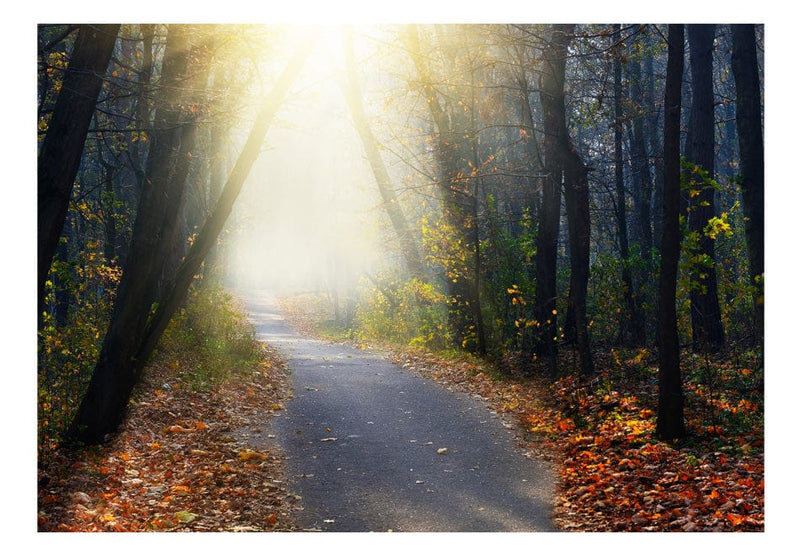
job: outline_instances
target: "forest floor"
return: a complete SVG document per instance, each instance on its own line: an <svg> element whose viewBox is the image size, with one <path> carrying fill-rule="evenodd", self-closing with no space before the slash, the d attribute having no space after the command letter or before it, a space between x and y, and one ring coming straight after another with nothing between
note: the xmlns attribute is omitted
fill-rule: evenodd
<svg viewBox="0 0 800 556"><path fill-rule="evenodd" d="M514 423L522 448L553 463L560 470L553 522L563 531L764 531L763 371L758 370L752 357L742 356L708 359L684 355L688 371L685 386L689 439L675 445L654 440L657 366L652 354L643 350L596 352L597 374L584 382L571 374L554 381L538 375L524 376L509 365L498 367L474 358L435 355L421 350L381 346L396 363L435 381L482 397L487 405ZM257 374L232 374L228 381L200 390L177 378L174 362L156 359L139 387L121 432L109 443L96 448L50 451L39 470L38 531L297 531L295 516L296 497L286 488L284 457L257 442L291 393L285 367L274 352L268 349ZM282 305L294 326L309 334L319 334L319 315L308 315L290 300ZM561 354L561 369L573 368L577 356L566 348Z"/></svg>
<svg viewBox="0 0 800 556"><path fill-rule="evenodd" d="M437 382L477 395L492 409L516 424L518 439L525 450L550 461L560 470L553 519L562 531L764 531L764 437L763 374L753 353L705 358L683 353L688 439L679 443L664 443L655 438L657 395L657 365L655 355L645 350L598 350L595 354L596 374L586 381L571 373L554 381L541 372L523 376L509 361L496 365L468 356L440 356L423 350L394 346L377 346L391 352L394 362ZM320 334L320 316L304 312L310 304L284 299L282 308L294 325L308 334ZM568 349L561 349L559 369L577 369L577 354Z"/></svg>
<svg viewBox="0 0 800 556"><path fill-rule="evenodd" d="M256 441L268 428L267 420L279 410L289 395L288 376L280 360L271 350L265 349L264 358L257 371L250 373L234 373L224 382L200 389L179 378L176 369L179 362L159 359L149 366L131 404L128 416L118 435L107 444L97 447L77 449L58 449L48 455L48 461L39 471L38 531L290 531L295 529L293 514L296 499L286 488L284 458Z"/></svg>

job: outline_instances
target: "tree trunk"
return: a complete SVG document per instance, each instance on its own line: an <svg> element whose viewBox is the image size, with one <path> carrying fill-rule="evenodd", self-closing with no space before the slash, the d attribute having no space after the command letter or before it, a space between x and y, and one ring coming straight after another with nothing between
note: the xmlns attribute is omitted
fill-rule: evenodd
<svg viewBox="0 0 800 556"><path fill-rule="evenodd" d="M644 61L643 111L647 114L645 130L648 140L650 156L653 160L653 198L652 213L653 247L659 249L658 242L662 235L662 225L661 200L663 196L663 181L664 177L663 158L663 147L659 133L659 111L655 104L655 75L652 55L649 50L653 40L648 32L645 39L645 48L646 52ZM648 280L654 268L647 268L647 273Z"/></svg>
<svg viewBox="0 0 800 556"><path fill-rule="evenodd" d="M175 310L183 303L192 281L205 257L213 246L229 215L254 162L260 153L261 145L275 115L310 51L312 43L307 40L293 58L266 99L264 107L257 118L246 143L228 179L212 214L206 221L177 271L164 289L163 293L152 306L143 307L136 297L127 296L125 305L115 304L115 312L87 393L70 428L70 436L75 440L90 444L102 443L106 436L115 432L121 422L133 388ZM140 261L134 258L128 262L128 267L137 267ZM169 235L161 235L161 242L169 244Z"/></svg>
<svg viewBox="0 0 800 556"><path fill-rule="evenodd" d="M416 69L422 90L437 131L435 154L438 168L437 186L441 198L443 218L454 235L451 244L458 246L454 252L453 262L445 270L445 284L450 302L448 314L448 326L452 333L455 347L465 347L470 351L484 352L486 344L478 290L478 280L474 263L478 257L477 228L478 223L474 216L474 192L470 192L470 152L467 140L474 133L465 122L463 109L458 106L447 112L448 105L442 106L420 48L418 30L410 25L405 31L405 41ZM446 58L451 59L455 52L443 44Z"/></svg>
<svg viewBox="0 0 800 556"><path fill-rule="evenodd" d="M348 28L343 34L346 72L348 82L343 87L354 125L362 141L367 159L371 167L386 211L400 244L400 249L408 272L411 277L424 282L427 278L427 274L414 238L409 227L403 211L397 199L391 178L379 151L379 145L373 134L363 107L361 93L356 72L352 39L352 30Z"/></svg>
<svg viewBox="0 0 800 556"><path fill-rule="evenodd" d="M557 348L558 334L556 301L557 297L556 284L557 254L561 207L561 191L564 169L562 150L565 117L564 96L564 86L567 46L574 31L574 25L554 25L552 37L542 52L543 66L540 94L544 123L544 147L546 176L544 180L537 238L536 273L536 295L534 305L534 312L538 328L536 347L537 354L547 358L551 375L557 372Z"/></svg>
<svg viewBox="0 0 800 556"><path fill-rule="evenodd" d="M698 186L699 193L690 197L689 228L699 239L698 248L694 254L701 256L703 261L692 266L692 287L690 291L693 346L694 351L717 352L724 344L724 334L718 298L714 240L704 233L704 229L715 214L714 203L715 189L701 181ZM710 179L714 178L714 106L712 72L715 25L706 24L688 25L692 89L692 105L687 140L686 157L689 162L707 172Z"/></svg>
<svg viewBox="0 0 800 556"><path fill-rule="evenodd" d="M566 322L570 324L578 346L580 361L580 373L585 376L591 375L594 371L586 314L586 303L588 287L590 254L590 226L589 193L587 175L588 171L577 152L567 143L565 157L565 202L567 211L570 246L570 266L571 270L568 309Z"/></svg>
<svg viewBox="0 0 800 556"><path fill-rule="evenodd" d="M616 202L616 212L618 243L620 252L623 293L627 311L620 321L619 342L623 344L643 345L646 336L640 307L639 298L635 289L631 270L626 211L627 205L624 177L624 167L622 141L623 121L622 98L622 72L621 53L617 53L614 60L614 154ZM622 26L617 25L618 32Z"/></svg>
<svg viewBox="0 0 800 556"><path fill-rule="evenodd" d="M733 45L731 63L736 85L736 119L740 158L740 168L743 208L745 216L745 232L749 257L750 282L754 289L753 302L756 319L756 331L757 341L763 346L764 336L764 152L761 111L761 97L755 36L755 25L732 25Z"/></svg>
<svg viewBox="0 0 800 556"><path fill-rule="evenodd" d="M38 156L38 305L41 311L44 298L44 287L63 227L72 193L73 183L78 170L88 129L103 80L116 40L119 25L81 25L51 119Z"/></svg>
<svg viewBox="0 0 800 556"><path fill-rule="evenodd" d="M684 60L684 32L683 25L670 24L668 36L668 56L664 111L664 162L663 233L661 245L661 268L659 282L658 326L659 338L659 392L656 434L660 439L669 441L685 436L683 387L680 366L680 351L677 323L676 300L677 272L680 254L681 234L679 220L680 214L680 142L681 88Z"/></svg>

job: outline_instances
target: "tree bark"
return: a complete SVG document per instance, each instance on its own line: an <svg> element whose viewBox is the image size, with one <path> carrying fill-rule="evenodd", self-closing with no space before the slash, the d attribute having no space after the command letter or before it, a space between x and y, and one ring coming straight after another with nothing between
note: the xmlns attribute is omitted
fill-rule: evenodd
<svg viewBox="0 0 800 556"><path fill-rule="evenodd" d="M557 297L556 284L557 254L561 209L561 192L564 170L564 162L562 154L562 143L567 139L563 136L565 128L564 86L567 46L574 31L574 25L554 25L551 40L542 51L543 65L540 93L543 116L544 149L546 177L543 183L542 203L540 208L537 241L536 270L536 295L534 303L534 312L538 331L535 349L538 355L546 357L551 375L555 375L557 370L558 333L556 301Z"/></svg>
<svg viewBox="0 0 800 556"><path fill-rule="evenodd" d="M715 214L714 203L715 188L701 182L698 186L700 192L690 199L689 228L699 239L697 254L703 257L703 263L695 263L692 269L692 285L690 296L693 347L694 351L717 352L724 345L724 334L718 297L714 240L704 233L704 229ZM692 101L687 140L686 159L708 173L708 177L714 179L714 105L712 73L715 25L706 24L688 25L692 90Z"/></svg>
<svg viewBox="0 0 800 556"><path fill-rule="evenodd" d="M677 325L676 294L678 261L680 256L681 234L679 221L680 211L680 140L681 88L684 60L684 25L670 24L668 35L668 55L664 113L664 165L663 232L661 247L661 268L659 282L658 329L659 335L659 390L656 433L660 439L669 441L684 437L686 433L684 421L684 403L680 363L680 349Z"/></svg>
<svg viewBox="0 0 800 556"><path fill-rule="evenodd" d="M743 208L745 216L745 232L748 249L750 280L751 285L754 289L753 301L757 341L763 346L764 336L764 151L761 110L761 95L755 37L755 26L750 24L732 25L733 45L731 63L736 85L736 119L740 158L740 168Z"/></svg>
<svg viewBox="0 0 800 556"><path fill-rule="evenodd" d="M72 54L51 119L38 156L38 307L42 311L46 281L64 224L72 194L73 185L79 166L88 129L103 80L114 46L120 25L87 25L80 26Z"/></svg>

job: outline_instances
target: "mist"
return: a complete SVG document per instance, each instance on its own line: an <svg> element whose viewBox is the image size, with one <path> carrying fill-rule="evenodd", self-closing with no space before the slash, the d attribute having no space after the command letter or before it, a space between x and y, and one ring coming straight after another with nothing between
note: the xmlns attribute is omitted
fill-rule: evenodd
<svg viewBox="0 0 800 556"><path fill-rule="evenodd" d="M261 154L250 174L229 221L226 252L227 280L232 286L265 289L278 293L316 292L335 287L352 287L364 269L372 267L377 260L380 210L379 196L340 89L332 73L335 69L324 49L318 49L298 93L284 108L268 134Z"/></svg>

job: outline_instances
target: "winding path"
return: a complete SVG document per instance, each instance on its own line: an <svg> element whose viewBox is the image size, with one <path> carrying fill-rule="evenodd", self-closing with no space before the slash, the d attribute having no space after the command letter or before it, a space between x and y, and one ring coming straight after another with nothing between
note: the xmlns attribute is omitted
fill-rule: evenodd
<svg viewBox="0 0 800 556"><path fill-rule="evenodd" d="M291 490L301 496L300 526L307 530L360 532L365 531L555 531L550 519L552 478L544 464L522 456L511 434L482 401L449 390L390 363L378 353L304 337L293 331L279 314L273 298L262 292L248 292L242 297L260 339L279 350L292 371L293 397L272 423L275 440L287 456Z"/></svg>

